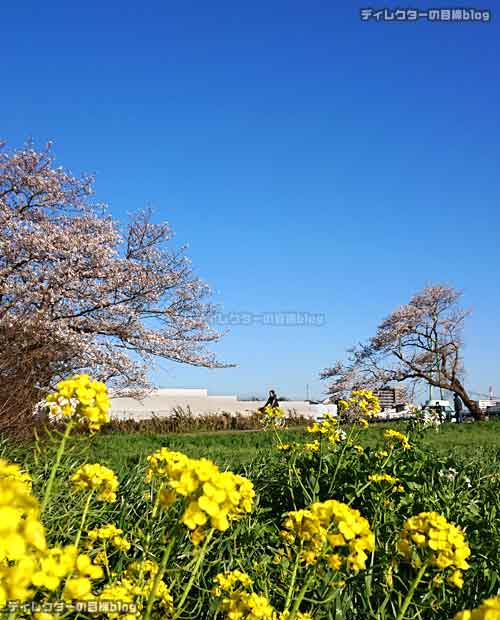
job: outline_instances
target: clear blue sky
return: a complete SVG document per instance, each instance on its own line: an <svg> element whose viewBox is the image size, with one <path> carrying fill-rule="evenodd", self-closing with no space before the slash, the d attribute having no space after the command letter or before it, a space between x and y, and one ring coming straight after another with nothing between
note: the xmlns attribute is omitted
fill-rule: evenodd
<svg viewBox="0 0 500 620"><path fill-rule="evenodd" d="M234 327L215 349L221 358L240 364L236 369L207 370L164 363L153 379L162 386L208 387L214 393L262 394L271 386L286 396L304 396L306 383L316 397L325 389L317 374L352 344L371 335L378 321L428 282L445 281L465 290L465 303L475 310L466 328L468 385L482 392L491 384L500 392L499 330L500 148L499 22L495 14L490 24L381 24L360 22L359 9L367 4L288 0L245 3L147 1L6 2L2 7L1 137L17 148L31 135L39 145L53 138L59 163L76 172L96 172L98 199L108 202L114 216L125 219L126 213L149 204L174 227L178 243L187 242L196 272L215 288L214 300L228 311L255 313L297 311L325 314L324 326L270 327L259 325ZM433 1L430 6L451 6Z"/></svg>

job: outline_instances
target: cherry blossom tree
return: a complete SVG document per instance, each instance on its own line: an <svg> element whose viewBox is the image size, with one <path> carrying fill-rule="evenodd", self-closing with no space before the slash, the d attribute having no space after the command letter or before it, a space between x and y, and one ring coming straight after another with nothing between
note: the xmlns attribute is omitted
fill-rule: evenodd
<svg viewBox="0 0 500 620"><path fill-rule="evenodd" d="M463 324L469 312L460 307L459 302L462 293L447 285L432 285L415 294L407 304L398 308L382 321L373 337L350 350L347 362L338 361L333 367L322 370L321 378L329 381L328 392L333 397L343 395L353 389L376 389L395 382L408 382L414 385L424 382L441 390L447 390L458 395L477 420L484 417L476 402L470 398L464 385L463 344Z"/></svg>
<svg viewBox="0 0 500 620"><path fill-rule="evenodd" d="M167 223L153 223L150 211L141 211L133 215L128 225L122 226L106 213L105 205L93 202L93 177L78 178L61 168L55 167L50 143L44 150L36 151L31 144L10 154L0 143L0 412L13 402L16 389L29 391L37 396L60 378L73 372L88 372L109 384L120 395L139 395L149 388L147 372L157 358L198 366L224 367L207 348L207 344L218 340L222 335L209 326L216 309L206 301L210 289L193 273L184 248L171 248L172 231Z"/></svg>

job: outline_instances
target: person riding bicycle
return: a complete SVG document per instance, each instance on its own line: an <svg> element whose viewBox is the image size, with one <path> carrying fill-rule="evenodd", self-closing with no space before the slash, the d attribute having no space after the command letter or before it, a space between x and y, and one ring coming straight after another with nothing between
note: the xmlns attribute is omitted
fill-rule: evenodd
<svg viewBox="0 0 500 620"><path fill-rule="evenodd" d="M264 406L259 408L259 411L262 412L268 407L274 408L279 407L279 402L277 397L275 391L271 389L269 392L269 396Z"/></svg>

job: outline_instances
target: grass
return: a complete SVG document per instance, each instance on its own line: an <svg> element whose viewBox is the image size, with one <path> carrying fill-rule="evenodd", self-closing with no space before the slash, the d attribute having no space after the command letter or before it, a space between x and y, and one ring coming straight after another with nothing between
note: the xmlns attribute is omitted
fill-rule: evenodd
<svg viewBox="0 0 500 620"><path fill-rule="evenodd" d="M144 483L145 457L163 446L197 457L208 457L222 467L247 476L253 483L258 497L252 515L236 523L226 534L217 536L198 578L198 589L193 589L183 618L213 618L215 611L209 593L214 575L223 568L237 567L250 573L255 580L257 590L273 598L277 607L282 610L286 591L279 585L289 583L290 567L286 562L275 563L275 555L282 545L278 532L284 512L332 497L359 509L373 527L377 546L369 570L349 576L348 586L335 596L335 611L314 604L314 600L324 600L324 589L319 580L311 603L314 617L332 620L363 620L387 598L386 576L394 565L396 537L408 517L424 511L436 511L465 530L474 557L463 590L421 587L412 620L448 620L458 610L478 605L481 599L498 593L500 557L500 479L498 475L500 459L500 421L444 425L436 432L428 429L422 439L416 435L413 450L394 449L383 466L372 450L360 455L352 449L329 452L285 454L274 449L277 440L273 432L235 431L184 433L108 431L91 436L81 434L71 437L59 468L48 507L42 516L51 544L64 545L73 542L79 531L85 497L73 490L70 477L81 463L100 463L114 469L119 480L118 499L111 505L94 502L85 523L85 530L112 522L124 531L132 546L128 553L113 551L112 567L118 576L131 560L142 558L146 546L148 556L158 562L164 552L166 537L176 530L182 502L153 516L150 486ZM54 459L58 439L56 432L51 440L45 439L29 444L0 443L0 455L21 465L33 475L33 494L41 499ZM175 549L167 567L166 580L178 602L196 555L183 531L174 535ZM382 620L393 620L413 577L410 567L401 565L390 598L392 607L378 617ZM366 482L369 474L382 467L403 482L406 491L400 494ZM381 445L385 428L405 430L406 423L374 423L355 440L370 446ZM281 439L286 442L316 439L300 427L284 431Z"/></svg>
<svg viewBox="0 0 500 620"><path fill-rule="evenodd" d="M98 462L124 473L130 468L145 460L146 456L163 446L183 452L192 457L203 457L210 458L223 468L239 468L247 466L255 460L259 460L272 450L277 440L272 432L258 431L225 431L221 432L185 433L147 433L147 434L115 432L107 434L97 434L92 437L82 436L72 438L69 444L69 452L79 459L84 459L88 462ZM480 423L445 424L436 432L429 432L426 437L426 443L440 454L482 459L492 451L500 451L500 420ZM373 425L363 434L365 446L373 446L382 439L383 431L388 428L405 429L405 423L378 423ZM27 464L33 459L33 446L15 447L9 444L4 446L5 456ZM282 436L283 442L300 441L310 437L304 429L288 429ZM39 447L42 450L54 450L53 446L42 442Z"/></svg>

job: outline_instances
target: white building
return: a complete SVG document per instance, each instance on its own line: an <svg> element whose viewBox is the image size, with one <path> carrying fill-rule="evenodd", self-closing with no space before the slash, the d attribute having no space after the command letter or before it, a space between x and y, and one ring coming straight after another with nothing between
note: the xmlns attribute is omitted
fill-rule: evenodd
<svg viewBox="0 0 500 620"><path fill-rule="evenodd" d="M483 400L479 400L478 403L480 409L485 411L491 408L495 408L500 407L500 402L499 400L491 399L485 399Z"/></svg>
<svg viewBox="0 0 500 620"><path fill-rule="evenodd" d="M138 400L131 398L111 398L111 417L119 419L142 419L154 417L167 417L173 415L175 409L182 408L185 412L189 409L194 416L217 413L242 414L250 414L265 404L265 401L253 401L239 400L236 395L209 395L207 389L190 389L162 388L153 391L142 400ZM305 401L281 401L280 406L285 412L313 418L319 417L327 411L336 414L336 405L315 405Z"/></svg>

